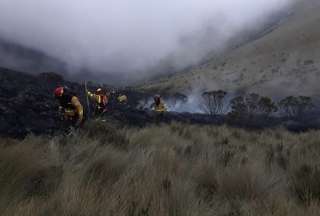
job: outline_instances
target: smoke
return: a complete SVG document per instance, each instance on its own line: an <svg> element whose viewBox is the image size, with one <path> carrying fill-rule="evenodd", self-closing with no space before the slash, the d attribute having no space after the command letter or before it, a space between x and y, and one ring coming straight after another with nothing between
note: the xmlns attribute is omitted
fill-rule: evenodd
<svg viewBox="0 0 320 216"><path fill-rule="evenodd" d="M161 98L164 103L166 108L168 112L185 113L208 114L210 114L210 109L214 107L213 105L208 106L208 101L203 95L204 91L196 88L195 88L186 95L180 94L166 95L162 95ZM231 111L231 100L238 96L246 94L242 92L228 92L225 96L221 101L223 105L218 113L225 114ZM140 100L136 108L144 110L152 110L154 102L154 97L147 97Z"/></svg>
<svg viewBox="0 0 320 216"><path fill-rule="evenodd" d="M54 0L0 0L1 11L0 16L0 36L14 42L43 52L50 56L61 60L67 63L71 72L75 74L79 71L90 71L96 78L108 74L124 77L129 80L135 80L171 69L176 70L199 62L209 53L222 50L227 46L231 39L236 37L242 32L249 32L262 26L276 14L285 9L291 1L287 0L165 0L158 1L154 0Z"/></svg>
<svg viewBox="0 0 320 216"><path fill-rule="evenodd" d="M203 102L200 94L193 92L195 93L189 95L182 99L182 98L173 97L173 96L169 97L165 97L163 100L165 104L167 111L171 112L184 113L200 113L204 114L206 112L205 111L202 106ZM151 107L155 100L151 97L140 101L138 107L140 109L147 110L151 110Z"/></svg>

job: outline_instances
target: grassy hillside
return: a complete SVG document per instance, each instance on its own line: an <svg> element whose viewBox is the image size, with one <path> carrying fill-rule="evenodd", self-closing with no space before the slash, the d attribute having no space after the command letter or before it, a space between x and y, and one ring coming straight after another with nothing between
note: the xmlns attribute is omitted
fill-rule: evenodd
<svg viewBox="0 0 320 216"><path fill-rule="evenodd" d="M257 92L271 95L280 92L284 95L299 93L309 95L319 95L320 67L320 31L319 27L320 17L319 11L320 7L320 2L312 0L310 1L302 1L295 6L288 18L272 28L267 30L262 37L243 45L228 52L224 55L210 61L205 64L193 68L185 73L168 78L143 86L147 89L154 89L177 90L182 91L193 88L214 89L219 88L229 90L248 89Z"/></svg>
<svg viewBox="0 0 320 216"><path fill-rule="evenodd" d="M92 121L84 130L65 137L57 137L51 138L30 136L24 140L20 141L2 138L0 142L0 215L47 215L125 215L129 216L174 215L199 215L203 216L224 215L274 215L279 216L320 215L320 207L319 132L314 131L300 134L292 134L281 129L251 132L225 127L216 127L173 124L139 129L135 128L120 129L110 125Z"/></svg>

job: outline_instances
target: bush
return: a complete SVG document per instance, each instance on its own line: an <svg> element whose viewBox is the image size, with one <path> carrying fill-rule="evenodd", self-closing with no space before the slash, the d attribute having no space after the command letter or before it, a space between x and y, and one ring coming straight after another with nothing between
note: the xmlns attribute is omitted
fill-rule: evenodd
<svg viewBox="0 0 320 216"><path fill-rule="evenodd" d="M310 111L314 106L311 98L310 97L300 96L298 97L290 96L283 99L279 102L279 106L282 113L288 117L292 118L301 116L306 113Z"/></svg>
<svg viewBox="0 0 320 216"><path fill-rule="evenodd" d="M267 97L261 97L260 95L252 93L252 94L247 95L243 96L239 96L231 100L231 113L228 115L234 119L251 119L257 117L268 117L273 113L275 113L278 109L275 103L273 102L271 98Z"/></svg>
<svg viewBox="0 0 320 216"><path fill-rule="evenodd" d="M205 92L202 94L203 102L203 110L207 113L213 116L214 115L222 114L226 112L225 107L226 102L225 99L227 92L220 90L216 91Z"/></svg>

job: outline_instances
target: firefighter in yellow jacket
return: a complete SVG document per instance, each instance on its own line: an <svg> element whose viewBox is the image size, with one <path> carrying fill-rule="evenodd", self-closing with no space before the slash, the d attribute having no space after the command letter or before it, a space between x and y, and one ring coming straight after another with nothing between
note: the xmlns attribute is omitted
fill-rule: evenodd
<svg viewBox="0 0 320 216"><path fill-rule="evenodd" d="M69 91L67 88L61 87L59 87L54 90L55 97L59 102L60 104L59 109L62 115L64 120L70 122L75 126L79 126L83 123L84 119L84 112L83 107L80 102L77 96Z"/></svg>
<svg viewBox="0 0 320 216"><path fill-rule="evenodd" d="M121 95L117 97L117 100L119 104L127 104L128 102L128 97L125 95Z"/></svg>
<svg viewBox="0 0 320 216"><path fill-rule="evenodd" d="M87 96L88 94L89 98L95 102L95 114L102 114L107 111L108 98L107 94L105 94L101 88L98 88L95 93L91 93L90 91L87 91Z"/></svg>
<svg viewBox="0 0 320 216"><path fill-rule="evenodd" d="M155 112L160 113L164 113L168 110L167 109L160 95L156 95L155 97L154 95L154 102L151 106L151 107Z"/></svg>

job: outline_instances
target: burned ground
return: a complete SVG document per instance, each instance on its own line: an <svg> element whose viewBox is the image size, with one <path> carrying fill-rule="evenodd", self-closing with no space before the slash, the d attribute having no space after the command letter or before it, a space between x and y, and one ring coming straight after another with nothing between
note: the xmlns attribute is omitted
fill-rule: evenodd
<svg viewBox="0 0 320 216"><path fill-rule="evenodd" d="M85 108L87 120L91 118L87 105L85 95L85 88L83 84L66 81L61 76L54 73L43 73L37 76L28 75L23 73L1 68L0 73L0 135L21 138L31 133L36 135L45 134L59 134L64 125L59 119L57 109L58 105L54 99L53 94L53 90L58 86L67 86L79 96ZM115 120L121 123L124 127L128 125L141 127L156 123L164 123L177 122L204 125L212 124L217 125L227 124L238 127L256 129L271 128L283 126L293 131L302 131L320 128L319 112L316 111L305 115L298 119L272 117L268 118L231 119L227 116L213 116L201 114L169 112L161 116L157 115L151 111L140 107L141 101L146 101L151 98L154 92L140 92L130 88L117 89L118 94L126 94L129 99L128 104L123 106L117 105L101 118L107 121L111 121ZM173 98L177 100L185 100L186 96L179 94L164 94L164 98ZM88 88L95 89L96 85L89 83ZM111 86L106 88L112 89Z"/></svg>
<svg viewBox="0 0 320 216"><path fill-rule="evenodd" d="M30 75L2 68L0 68L0 134L16 137L23 137L29 133L38 134L51 134L61 128L61 122L58 115L57 110L58 105L55 100L53 94L54 89L58 86L65 86L69 87L71 91L75 92L77 96L79 96L86 110L88 110L85 98L85 90L84 85L66 81L61 76L54 73L43 73L37 76ZM132 106L136 106L135 102L141 97L139 93L132 94L130 90L123 90L122 92L128 95L132 101L130 105ZM94 86L90 86L89 87L94 88Z"/></svg>

